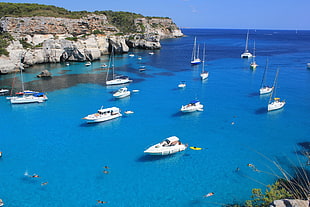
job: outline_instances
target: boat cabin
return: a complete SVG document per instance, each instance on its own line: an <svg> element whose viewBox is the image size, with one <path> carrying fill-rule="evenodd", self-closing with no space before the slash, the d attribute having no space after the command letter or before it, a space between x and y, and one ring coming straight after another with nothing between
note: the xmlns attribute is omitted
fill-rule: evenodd
<svg viewBox="0 0 310 207"><path fill-rule="evenodd" d="M112 108L100 109L98 110L98 114L103 115L112 115L120 113L120 112L119 108L115 107L110 107Z"/></svg>
<svg viewBox="0 0 310 207"><path fill-rule="evenodd" d="M179 143L180 143L179 138L175 136L170 136L172 137L166 138L163 142L163 146L173 146Z"/></svg>

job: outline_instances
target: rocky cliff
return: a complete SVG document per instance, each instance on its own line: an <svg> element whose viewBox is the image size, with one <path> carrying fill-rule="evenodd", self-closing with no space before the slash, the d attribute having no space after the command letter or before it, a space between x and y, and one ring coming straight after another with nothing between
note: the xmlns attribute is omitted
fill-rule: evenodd
<svg viewBox="0 0 310 207"><path fill-rule="evenodd" d="M134 22L137 32L128 34L124 34L116 27L110 24L106 16L102 14L98 15L93 14L79 19L44 17L2 17L0 20L0 31L9 33L14 37L7 49L9 56L0 56L0 73L6 73L11 72L20 68L21 66L42 63L69 61L90 61L99 59L101 55L110 53L112 46L117 53L125 53L129 51L129 48L160 49L160 40L166 38L172 38L184 36L181 31L170 18L137 18Z"/></svg>

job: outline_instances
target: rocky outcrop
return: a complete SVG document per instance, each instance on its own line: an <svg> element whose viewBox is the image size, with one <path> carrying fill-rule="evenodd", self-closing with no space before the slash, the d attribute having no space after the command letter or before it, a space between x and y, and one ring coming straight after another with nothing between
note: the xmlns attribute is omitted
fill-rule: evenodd
<svg viewBox="0 0 310 207"><path fill-rule="evenodd" d="M52 75L48 70L43 70L39 75L38 73L37 77L42 78L47 77L51 77Z"/></svg>
<svg viewBox="0 0 310 207"><path fill-rule="evenodd" d="M136 19L134 23L137 28L137 33L122 35L119 29L109 23L105 15L91 15L78 19L74 19L47 17L2 17L0 20L0 31L10 33L14 39L7 49L9 53L9 57L3 56L0 57L0 73L5 73L12 72L19 69L23 65L32 65L42 63L54 63L66 61L91 61L99 59L103 55L109 53L113 46L115 53L124 53L128 52L130 48L157 49L161 49L160 40L166 38L173 38L183 36L181 30L175 25L171 19L165 18L142 18Z"/></svg>
<svg viewBox="0 0 310 207"><path fill-rule="evenodd" d="M283 200L279 200L273 201L270 205L270 207L309 207L309 201L305 200L289 199L281 199Z"/></svg>

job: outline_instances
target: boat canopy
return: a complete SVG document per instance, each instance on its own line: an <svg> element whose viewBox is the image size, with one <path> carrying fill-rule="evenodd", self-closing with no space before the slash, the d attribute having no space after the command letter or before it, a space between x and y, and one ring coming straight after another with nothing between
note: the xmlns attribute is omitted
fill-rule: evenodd
<svg viewBox="0 0 310 207"><path fill-rule="evenodd" d="M179 138L175 136L171 136L171 137L165 139L169 142L167 143L179 141Z"/></svg>
<svg viewBox="0 0 310 207"><path fill-rule="evenodd" d="M44 93L35 93L34 96L39 97L45 95Z"/></svg>

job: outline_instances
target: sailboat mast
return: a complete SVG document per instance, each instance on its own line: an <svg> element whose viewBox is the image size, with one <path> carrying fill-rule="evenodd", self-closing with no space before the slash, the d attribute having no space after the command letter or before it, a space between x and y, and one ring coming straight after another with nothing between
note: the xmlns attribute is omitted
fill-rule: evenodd
<svg viewBox="0 0 310 207"><path fill-rule="evenodd" d="M268 57L266 60L266 64L265 69L263 74L263 78L261 84L261 88L265 85L265 81L266 73L268 66Z"/></svg>
<svg viewBox="0 0 310 207"><path fill-rule="evenodd" d="M21 77L22 91L24 94L24 84L22 72L23 69L21 68L20 67Z"/></svg>
<svg viewBox="0 0 310 207"><path fill-rule="evenodd" d="M249 31L248 29L246 40L245 52L248 52L248 39L249 35Z"/></svg>
<svg viewBox="0 0 310 207"><path fill-rule="evenodd" d="M204 72L205 60L205 42L204 44L203 57L202 71L203 72Z"/></svg>
<svg viewBox="0 0 310 207"><path fill-rule="evenodd" d="M195 60L196 58L196 36L194 39L194 45L192 53L192 60Z"/></svg>
<svg viewBox="0 0 310 207"><path fill-rule="evenodd" d="M273 85L273 89L270 95L269 104L271 101L273 96L274 97L276 93L276 87L277 81L279 70L279 69L278 67L275 78Z"/></svg>

